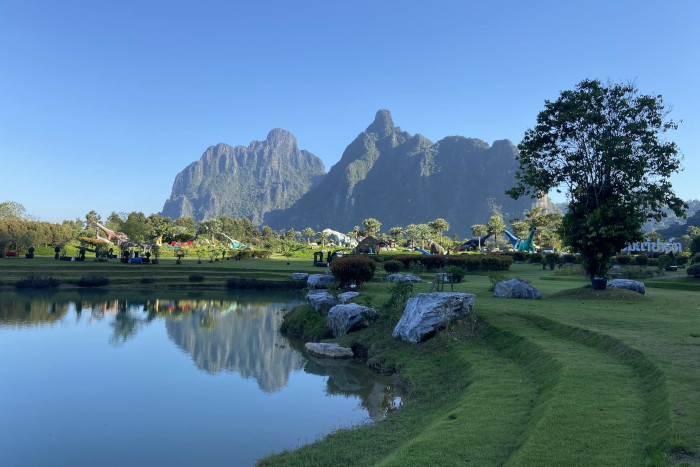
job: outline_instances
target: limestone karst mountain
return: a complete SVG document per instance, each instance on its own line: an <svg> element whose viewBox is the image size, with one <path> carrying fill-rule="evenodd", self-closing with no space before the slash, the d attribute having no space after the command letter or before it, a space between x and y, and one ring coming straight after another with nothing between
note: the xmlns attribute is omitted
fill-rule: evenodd
<svg viewBox="0 0 700 467"><path fill-rule="evenodd" d="M296 139L290 132L280 129L270 131L265 141L252 141L248 147L239 146L233 147L222 143L208 148L199 160L192 163L176 176L170 198L166 201L161 215L174 218L192 217L197 221L225 215L234 218L247 217L257 224L262 223L264 214L272 210L289 207L312 187L325 173L324 165L319 158L307 151L298 148Z"/></svg>
<svg viewBox="0 0 700 467"><path fill-rule="evenodd" d="M533 205L529 199L513 200L503 193L514 185L514 177L517 167L517 149L509 140L495 141L491 146L479 139L451 136L434 143L419 134L412 135L395 126L388 110L379 110L372 124L347 147L338 163L334 165L320 183L287 209L270 212L265 218L265 223L277 229L312 227L318 229L330 226L337 230L348 231L370 216L379 219L385 229L394 226L404 226L410 223L424 223L440 217L447 219L451 225L450 230L463 236L470 235L470 225L486 222L495 211L500 212L506 220L520 216Z"/></svg>
<svg viewBox="0 0 700 467"><path fill-rule="evenodd" d="M388 110L379 110L371 124L348 145L339 161L325 175L322 162L307 151L299 150L293 134L279 129L272 130L264 142L254 141L247 147L221 144L208 148L200 160L191 164L176 177L170 199L166 201L162 215L172 217L194 217L197 221L226 214L232 218L249 217L256 225L266 224L277 230L313 228L319 230L329 227L346 233L372 216L382 222L384 229L443 218L451 223L450 231L463 237L471 234L470 225L485 223L493 213L500 213L506 221L520 216L534 204L528 199L513 200L503 193L515 183L517 149L509 140L499 140L490 145L479 139L449 135L434 144L420 134L412 135L395 126Z"/></svg>

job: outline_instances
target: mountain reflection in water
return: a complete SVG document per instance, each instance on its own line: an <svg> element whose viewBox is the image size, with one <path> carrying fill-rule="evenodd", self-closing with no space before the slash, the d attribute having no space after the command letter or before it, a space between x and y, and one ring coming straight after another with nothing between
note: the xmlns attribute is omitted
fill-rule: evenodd
<svg viewBox="0 0 700 467"><path fill-rule="evenodd" d="M399 404L396 389L389 378L381 377L358 363L320 359L308 356L303 349L303 343L289 339L279 333L283 314L295 304L289 297L276 302L246 295L239 300L192 298L168 299L144 299L140 296L123 298L116 292L97 291L90 293L73 292L67 294L10 294L3 294L0 303L0 326L18 327L49 326L69 321L89 326L94 323L107 321L112 329L108 344L119 347L134 339L142 328L163 321L168 338L190 357L198 368L210 374L225 372L237 373L242 377L255 379L261 391L268 393L280 392L288 383L291 373L297 371L325 377L327 396L340 395L357 397L371 420L378 421ZM75 310L74 319L68 311Z"/></svg>

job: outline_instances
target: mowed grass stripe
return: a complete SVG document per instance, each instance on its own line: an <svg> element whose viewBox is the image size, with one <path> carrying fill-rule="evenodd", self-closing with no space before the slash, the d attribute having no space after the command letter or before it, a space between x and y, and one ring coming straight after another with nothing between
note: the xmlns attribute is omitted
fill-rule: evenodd
<svg viewBox="0 0 700 467"><path fill-rule="evenodd" d="M458 398L453 406L428 423L423 431L378 465L386 466L429 465L502 465L517 447L517 441L528 420L536 393L536 384L524 368L488 348L484 339L475 339L469 343L464 343L454 350L472 365L471 382L466 391Z"/></svg>
<svg viewBox="0 0 700 467"><path fill-rule="evenodd" d="M644 428L646 420L646 406L640 389L642 385L639 377L632 368L610 355L572 340L559 336L547 329L533 326L532 322L515 315L501 315L498 325L520 336L532 341L560 365L560 376L546 398L537 402L543 410L536 422L527 428L525 439L522 445L509 461L507 465L643 465L645 461L644 448L647 434Z"/></svg>

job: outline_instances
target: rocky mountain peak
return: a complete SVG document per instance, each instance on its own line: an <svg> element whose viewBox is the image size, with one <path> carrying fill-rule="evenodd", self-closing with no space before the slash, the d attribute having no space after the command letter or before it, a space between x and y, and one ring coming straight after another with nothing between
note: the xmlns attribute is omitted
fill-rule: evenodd
<svg viewBox="0 0 700 467"><path fill-rule="evenodd" d="M288 144L292 143L295 147L297 143L296 139L292 133L286 130L279 128L275 128L269 132L266 139L266 143L271 146L278 146L282 144Z"/></svg>
<svg viewBox="0 0 700 467"><path fill-rule="evenodd" d="M396 129L394 125L392 117L390 111L385 109L382 109L376 112L375 118L372 124L367 128L366 133L377 133L380 137L389 135Z"/></svg>

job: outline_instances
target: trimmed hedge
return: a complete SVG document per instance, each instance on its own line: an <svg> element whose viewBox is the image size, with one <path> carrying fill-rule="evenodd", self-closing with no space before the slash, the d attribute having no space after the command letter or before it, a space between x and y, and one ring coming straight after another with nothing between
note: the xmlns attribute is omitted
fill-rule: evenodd
<svg viewBox="0 0 700 467"><path fill-rule="evenodd" d="M636 265L642 266L647 265L649 259L644 255L637 255L634 260Z"/></svg>
<svg viewBox="0 0 700 467"><path fill-rule="evenodd" d="M617 262L618 264L623 265L628 265L632 262L632 257L629 255L618 255L616 256Z"/></svg>
<svg viewBox="0 0 700 467"><path fill-rule="evenodd" d="M386 272L390 274L395 273L397 273L402 270L404 266L402 262L400 261L392 260L388 260L383 263L383 267Z"/></svg>
<svg viewBox="0 0 700 467"><path fill-rule="evenodd" d="M50 277L43 277L35 275L30 275L25 277L14 283L16 288L25 289L39 289L54 288L60 286L60 280Z"/></svg>
<svg viewBox="0 0 700 467"><path fill-rule="evenodd" d="M514 261L511 255L490 254L488 255L477 255L464 254L455 256L435 255L399 255L396 259L402 262L406 268L410 268L410 262L417 262L424 265L428 269L435 270L440 269L446 266L457 266L467 271L485 270L489 271L508 270Z"/></svg>
<svg viewBox="0 0 700 467"><path fill-rule="evenodd" d="M264 259L268 258L272 255L272 251L268 250L240 250L240 259Z"/></svg>
<svg viewBox="0 0 700 467"><path fill-rule="evenodd" d="M532 253L528 255L528 260L533 264L539 264L541 263L543 258L542 254L538 253Z"/></svg>
<svg viewBox="0 0 700 467"><path fill-rule="evenodd" d="M525 252L521 251L515 251L511 253L514 260L515 261L521 262L525 261L526 256Z"/></svg>
<svg viewBox="0 0 700 467"><path fill-rule="evenodd" d="M700 277L700 263L695 263L687 268L686 271L687 275L694 277Z"/></svg>
<svg viewBox="0 0 700 467"><path fill-rule="evenodd" d="M354 283L359 287L364 282L371 280L374 276L376 270L377 264L374 260L364 256L349 256L336 259L331 263L330 268L331 273L340 281L340 287L346 287Z"/></svg>
<svg viewBox="0 0 700 467"><path fill-rule="evenodd" d="M97 287L109 285L109 280L107 277L96 275L89 275L81 277L77 284L80 287Z"/></svg>

